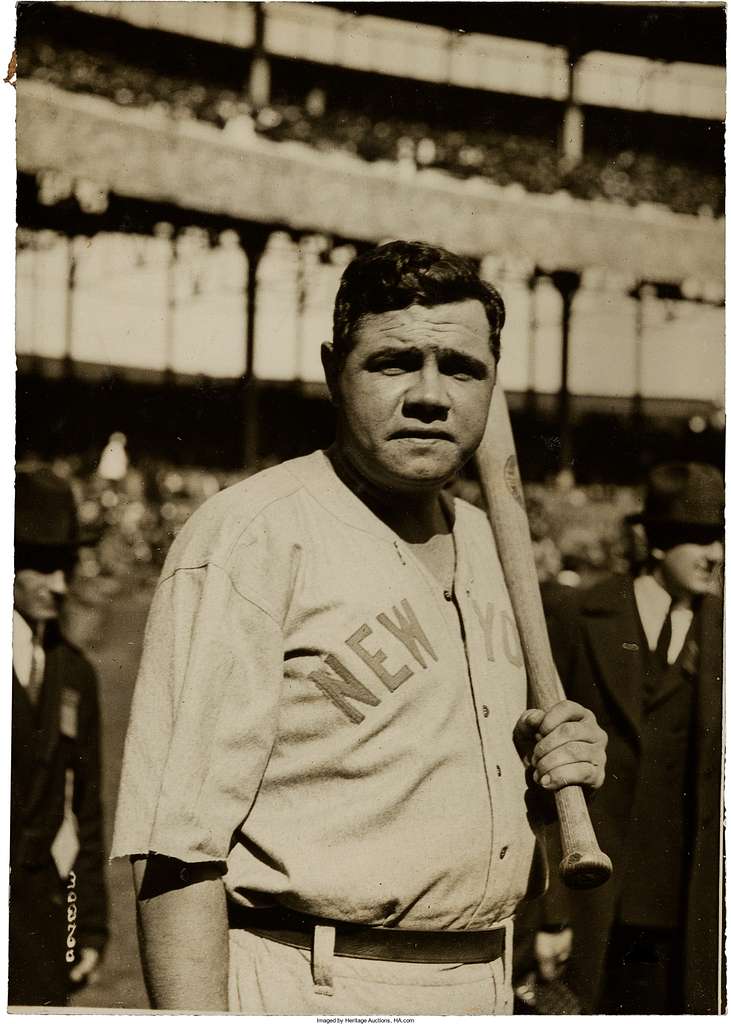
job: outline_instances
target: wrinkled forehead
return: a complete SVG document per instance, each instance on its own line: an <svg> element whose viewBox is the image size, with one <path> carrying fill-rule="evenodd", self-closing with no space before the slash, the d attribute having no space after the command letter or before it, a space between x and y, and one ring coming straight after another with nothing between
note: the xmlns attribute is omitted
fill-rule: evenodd
<svg viewBox="0 0 731 1024"><path fill-rule="evenodd" d="M381 313L368 313L360 318L353 332L354 345L372 346L382 344L395 344L465 348L483 355L489 347L490 329L485 309L477 299L469 299L458 302L429 306L415 304L403 309L391 310Z"/></svg>

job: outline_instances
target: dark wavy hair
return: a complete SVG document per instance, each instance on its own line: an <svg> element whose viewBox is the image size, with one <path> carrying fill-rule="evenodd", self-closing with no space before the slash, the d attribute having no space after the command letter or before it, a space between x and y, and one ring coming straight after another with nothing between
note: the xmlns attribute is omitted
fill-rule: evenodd
<svg viewBox="0 0 731 1024"><path fill-rule="evenodd" d="M497 362L500 355L500 335L505 319L505 308L501 296L493 286L480 278L470 261L445 249L422 242L398 240L380 245L355 258L346 268L342 276L335 302L333 322L333 349L341 358L348 354L353 345L353 334L361 318L367 315L402 309L414 304L428 307L476 298L485 310L489 327L489 348Z"/></svg>

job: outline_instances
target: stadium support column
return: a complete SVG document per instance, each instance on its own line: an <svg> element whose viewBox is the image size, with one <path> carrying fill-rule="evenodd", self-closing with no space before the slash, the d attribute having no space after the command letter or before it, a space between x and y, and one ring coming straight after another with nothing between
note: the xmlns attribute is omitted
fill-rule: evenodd
<svg viewBox="0 0 731 1024"><path fill-rule="evenodd" d="M165 340L164 373L166 384L170 389L174 388L175 334L175 326L176 304L175 287L177 252L177 231L173 224L162 222L155 225L154 232L155 237L167 244L167 251L165 285L166 292L165 301L166 310L165 321Z"/></svg>
<svg viewBox="0 0 731 1024"><path fill-rule="evenodd" d="M248 90L249 100L256 113L270 102L271 80L271 71L268 57L265 51L264 41L266 12L264 3L258 1L254 6L254 38L248 84Z"/></svg>
<svg viewBox="0 0 731 1024"><path fill-rule="evenodd" d="M582 54L573 47L569 49L567 58L568 72L568 93L564 109L561 143L561 170L565 173L572 170L581 161L583 154L584 115L576 94L576 73Z"/></svg>
<svg viewBox="0 0 731 1024"><path fill-rule="evenodd" d="M67 265L66 299L64 315L64 341L63 364L63 375L67 380L71 378L73 373L73 363L72 358L73 346L75 294L77 281L76 236L70 236L67 240L67 252L68 256Z"/></svg>
<svg viewBox="0 0 731 1024"><path fill-rule="evenodd" d="M560 468L571 469L573 462L571 427L571 408L568 382L570 351L570 333L572 304L580 283L580 275L573 271L556 271L551 275L555 286L561 296L562 302L561 333L561 382L559 396L558 422L560 445Z"/></svg>
<svg viewBox="0 0 731 1024"><path fill-rule="evenodd" d="M240 235L241 244L246 254L247 266L245 350L246 358L245 371L242 380L242 410L244 423L243 444L243 462L247 470L254 471L257 465L259 428L258 417L258 389L254 365L255 361L255 328L257 300L257 272L269 235L269 229L250 224Z"/></svg>
<svg viewBox="0 0 731 1024"><path fill-rule="evenodd" d="M539 270L536 267L526 280L530 301L528 349L527 384L525 399L525 409L529 416L534 417L536 409L537 356L538 314L537 301L537 289Z"/></svg>
<svg viewBox="0 0 731 1024"><path fill-rule="evenodd" d="M643 393L644 389L643 378L643 348L648 319L648 308L655 296L655 289L648 282L640 282L631 294L635 299L635 344L634 377L634 391L632 405L632 421L635 429L641 429L643 414Z"/></svg>

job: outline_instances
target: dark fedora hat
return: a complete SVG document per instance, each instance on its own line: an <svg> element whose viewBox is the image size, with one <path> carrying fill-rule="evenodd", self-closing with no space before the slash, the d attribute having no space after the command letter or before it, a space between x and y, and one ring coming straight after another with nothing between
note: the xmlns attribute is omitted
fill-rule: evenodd
<svg viewBox="0 0 731 1024"><path fill-rule="evenodd" d="M76 550L80 543L80 535L76 504L72 490L68 482L46 467L29 471L25 470L17 472L15 487L15 547Z"/></svg>
<svg viewBox="0 0 731 1024"><path fill-rule="evenodd" d="M641 523L647 527L687 527L694 533L722 536L724 517L724 482L721 474L713 465L691 462L672 462L655 466L649 474L643 511L626 518L629 523Z"/></svg>

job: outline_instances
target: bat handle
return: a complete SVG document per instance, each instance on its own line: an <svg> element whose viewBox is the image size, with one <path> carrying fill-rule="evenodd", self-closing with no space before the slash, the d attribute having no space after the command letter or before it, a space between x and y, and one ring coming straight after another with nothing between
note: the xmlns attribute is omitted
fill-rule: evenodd
<svg viewBox="0 0 731 1024"><path fill-rule="evenodd" d="M560 825L563 855L559 868L560 877L567 887L573 889L587 889L599 886L609 878L612 872L612 864L610 858L600 849L588 814L583 790L578 786L569 786L555 792L555 797Z"/></svg>

